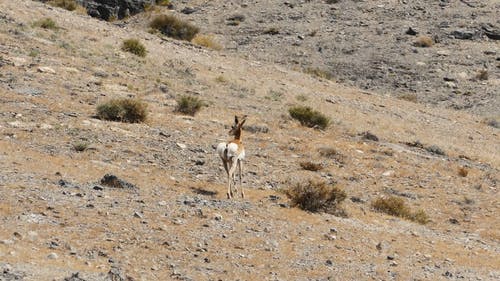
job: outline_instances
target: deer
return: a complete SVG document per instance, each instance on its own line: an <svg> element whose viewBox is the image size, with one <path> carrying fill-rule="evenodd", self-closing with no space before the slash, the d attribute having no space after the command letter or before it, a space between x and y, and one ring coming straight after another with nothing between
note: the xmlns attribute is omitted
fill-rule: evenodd
<svg viewBox="0 0 500 281"><path fill-rule="evenodd" d="M224 168L227 174L228 185L227 196L230 200L233 196L233 186L235 195L238 191L236 186L235 175L236 169L238 168L239 177L239 181L241 189L241 195L243 199L245 196L242 185L242 163L245 157L245 150L241 139L241 135L242 127L246 120L247 115L244 115L240 122L238 116L235 116L235 121L228 134L234 136L233 140L227 142L223 142L219 143L216 150L218 154L222 160Z"/></svg>

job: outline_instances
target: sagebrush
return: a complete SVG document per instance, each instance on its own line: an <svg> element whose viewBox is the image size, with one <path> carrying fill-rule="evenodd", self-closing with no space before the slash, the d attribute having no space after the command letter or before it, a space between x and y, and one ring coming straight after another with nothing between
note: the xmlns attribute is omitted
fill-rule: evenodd
<svg viewBox="0 0 500 281"><path fill-rule="evenodd" d="M424 210L419 210L415 212L411 211L410 207L408 207L403 199L398 197L392 196L387 197L380 197L376 199L376 200L372 202L372 207L376 210L390 215L399 217L420 223L421 224L426 224L429 220L428 216Z"/></svg>
<svg viewBox="0 0 500 281"><path fill-rule="evenodd" d="M122 44L122 50L125 51L129 52L141 57L145 57L147 53L146 47L138 40L136 39L126 39Z"/></svg>
<svg viewBox="0 0 500 281"><path fill-rule="evenodd" d="M330 123L330 119L320 112L315 110L308 106L296 106L289 109L289 113L291 117L299 121L302 125L313 128L325 129Z"/></svg>
<svg viewBox="0 0 500 281"><path fill-rule="evenodd" d="M176 111L185 114L193 116L204 106L204 102L200 99L197 97L187 95L189 96L182 96L177 100L177 104Z"/></svg>
<svg viewBox="0 0 500 281"><path fill-rule="evenodd" d="M152 20L149 26L154 29L159 30L163 34L169 37L176 39L182 40L191 41L199 31L199 28L185 21L179 19L174 16L170 15L159 15Z"/></svg>
<svg viewBox="0 0 500 281"><path fill-rule="evenodd" d="M292 205L311 212L321 212L332 213L330 214L345 216L345 211L340 206L341 202L345 200L347 196L345 191L333 185L328 184L323 181L316 181L310 180L305 183L297 183L284 191L286 195L290 198Z"/></svg>
<svg viewBox="0 0 500 281"><path fill-rule="evenodd" d="M137 99L121 98L123 99L114 99L102 104L97 107L97 115L101 120L118 121L124 122L135 123L144 122L147 117L147 104Z"/></svg>

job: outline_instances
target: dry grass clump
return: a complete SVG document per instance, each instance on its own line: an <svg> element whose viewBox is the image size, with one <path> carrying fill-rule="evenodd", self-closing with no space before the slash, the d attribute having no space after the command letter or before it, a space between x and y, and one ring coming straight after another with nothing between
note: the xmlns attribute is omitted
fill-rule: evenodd
<svg viewBox="0 0 500 281"><path fill-rule="evenodd" d="M489 74L488 70L481 70L477 73L476 78L478 80L484 81L489 79Z"/></svg>
<svg viewBox="0 0 500 281"><path fill-rule="evenodd" d="M33 26L37 26L46 29L50 29L54 30L58 29L58 27L56 23L53 19L49 18L43 18L33 23Z"/></svg>
<svg viewBox="0 0 500 281"><path fill-rule="evenodd" d="M48 2L48 4L53 6L58 7L65 9L69 11L73 11L77 9L79 5L78 4L75 0L52 0Z"/></svg>
<svg viewBox="0 0 500 281"><path fill-rule="evenodd" d="M462 177L467 177L468 173L468 170L464 167L460 167L458 170L458 175Z"/></svg>
<svg viewBox="0 0 500 281"><path fill-rule="evenodd" d="M185 114L193 116L204 106L204 102L200 99L198 97L192 96L181 96L177 101L177 106L176 111Z"/></svg>
<svg viewBox="0 0 500 281"><path fill-rule="evenodd" d="M372 207L376 210L390 215L399 217L420 223L421 224L425 224L429 221L429 217L423 210L419 210L413 213L409 207L408 207L403 199L393 196L385 198L381 197L372 202Z"/></svg>
<svg viewBox="0 0 500 281"><path fill-rule="evenodd" d="M291 117L299 121L301 125L313 128L325 129L330 123L330 119L320 112L312 109L311 107L305 106L296 106L289 109L289 113Z"/></svg>
<svg viewBox="0 0 500 281"><path fill-rule="evenodd" d="M124 51L129 52L141 57L145 57L147 53L146 47L138 40L136 39L128 39L124 41L123 41L121 49Z"/></svg>
<svg viewBox="0 0 500 281"><path fill-rule="evenodd" d="M398 98L404 100L416 103L418 102L418 98L416 94L411 93L407 93L405 94L399 95Z"/></svg>
<svg viewBox="0 0 500 281"><path fill-rule="evenodd" d="M344 190L332 185L329 185L322 181L318 182L310 180L306 183L298 183L284 191L285 193L291 200L292 205L311 212L323 212L345 216L345 211L340 208L340 203L346 199L347 195Z"/></svg>
<svg viewBox="0 0 500 281"><path fill-rule="evenodd" d="M185 21L179 19L174 16L170 15L159 15L152 20L149 26L154 29L159 30L163 34L169 37L176 39L182 40L191 41L199 31L199 28Z"/></svg>
<svg viewBox="0 0 500 281"><path fill-rule="evenodd" d="M147 116L147 104L137 99L130 99L125 98L121 99L114 99L102 104L97 107L97 115L101 120L118 121L132 123L137 123L145 121Z"/></svg>
<svg viewBox="0 0 500 281"><path fill-rule="evenodd" d="M245 21L246 17L244 15L240 14L236 14L232 16L231 16L225 20L227 20L227 25L238 26L241 22Z"/></svg>
<svg viewBox="0 0 500 281"><path fill-rule="evenodd" d="M329 72L328 71L317 68L310 68L310 67L304 69L303 72L317 77L329 80L333 79L332 78L332 74Z"/></svg>
<svg viewBox="0 0 500 281"><path fill-rule="evenodd" d="M340 164L344 164L345 162L345 156L334 148L332 147L319 147L318 150L319 154L324 157L335 160L336 162Z"/></svg>
<svg viewBox="0 0 500 281"><path fill-rule="evenodd" d="M155 1L157 5L162 6L169 6L171 5L171 1L169 0L157 0Z"/></svg>
<svg viewBox="0 0 500 281"><path fill-rule="evenodd" d="M266 31L265 29L263 33L266 34L272 35L276 35L280 33L279 29L276 27L269 27L271 28L267 28Z"/></svg>
<svg viewBox="0 0 500 281"><path fill-rule="evenodd" d="M304 170L313 171L318 171L322 169L324 169L323 168L322 164L318 163L316 163L309 161L303 161L305 162L301 162L300 165Z"/></svg>
<svg viewBox="0 0 500 281"><path fill-rule="evenodd" d="M73 144L73 149L78 152L82 152L88 149L89 144L84 142L80 142Z"/></svg>
<svg viewBox="0 0 500 281"><path fill-rule="evenodd" d="M191 42L196 45L204 47L215 50L220 50L222 49L222 45L215 41L214 36L210 34L207 35L197 34L192 40Z"/></svg>
<svg viewBox="0 0 500 281"><path fill-rule="evenodd" d="M420 47L432 47L434 43L432 39L428 36L419 36L416 40L415 42L415 46Z"/></svg>

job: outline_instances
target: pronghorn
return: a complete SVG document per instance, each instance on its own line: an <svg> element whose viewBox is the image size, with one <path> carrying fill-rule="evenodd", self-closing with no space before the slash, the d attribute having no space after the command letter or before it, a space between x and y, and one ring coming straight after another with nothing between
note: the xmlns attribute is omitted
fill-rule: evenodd
<svg viewBox="0 0 500 281"><path fill-rule="evenodd" d="M239 171L239 178L241 190L241 195L244 199L244 193L242 185L242 162L245 156L245 152L243 144L241 140L241 133L242 127L246 120L247 115L244 115L241 122L239 122L238 116L235 116L235 124L231 128L229 134L234 136L234 139L228 142L223 142L218 144L217 148L217 152L222 159L223 165L228 177L228 187L227 196L229 199L233 197L233 186L235 193L237 192L235 181L235 177L236 167Z"/></svg>

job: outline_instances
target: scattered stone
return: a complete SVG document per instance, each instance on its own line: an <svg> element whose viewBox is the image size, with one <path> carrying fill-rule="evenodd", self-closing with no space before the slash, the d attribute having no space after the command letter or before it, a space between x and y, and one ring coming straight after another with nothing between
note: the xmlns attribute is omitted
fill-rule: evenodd
<svg viewBox="0 0 500 281"><path fill-rule="evenodd" d="M137 189L137 186L120 179L114 175L110 174L106 174L101 180L101 184L109 187L116 188L133 189Z"/></svg>
<svg viewBox="0 0 500 281"><path fill-rule="evenodd" d="M76 273L74 273L69 277L64 278L64 281L87 281L79 276L79 272Z"/></svg>
<svg viewBox="0 0 500 281"><path fill-rule="evenodd" d="M432 153L434 154L441 155L445 156L446 154L441 148L435 145L432 145L426 148L427 151Z"/></svg>
<svg viewBox="0 0 500 281"><path fill-rule="evenodd" d="M191 7L186 7L182 9L181 12L181 13L186 14L191 14L196 12L197 10L195 8Z"/></svg>
<svg viewBox="0 0 500 281"><path fill-rule="evenodd" d="M104 190L104 188L102 186L96 185L92 188L95 190L100 191Z"/></svg>
<svg viewBox="0 0 500 281"><path fill-rule="evenodd" d="M451 33L451 34L455 39L468 40L469 40L473 39L474 35L474 32L461 30L456 30Z"/></svg>
<svg viewBox="0 0 500 281"><path fill-rule="evenodd" d="M49 67L40 67L36 70L39 72L44 73L55 74L56 72L55 70Z"/></svg>
<svg viewBox="0 0 500 281"><path fill-rule="evenodd" d="M34 88L20 88L15 90L15 92L19 94L34 96L38 96L44 94L44 92L42 90Z"/></svg>
<svg viewBox="0 0 500 281"><path fill-rule="evenodd" d="M449 221L451 224L459 224L459 221L458 220L454 218L450 218Z"/></svg>
<svg viewBox="0 0 500 281"><path fill-rule="evenodd" d="M378 142L379 140L379 138L375 135L368 131L366 131L360 134L364 140L369 140Z"/></svg>
<svg viewBox="0 0 500 281"><path fill-rule="evenodd" d="M418 31L417 31L411 27L409 27L405 33L405 34L415 36L418 34Z"/></svg>
<svg viewBox="0 0 500 281"><path fill-rule="evenodd" d="M269 129L267 125L263 124L261 125L248 125L243 127L243 130L246 131L253 133L268 133L269 131Z"/></svg>
<svg viewBox="0 0 500 281"><path fill-rule="evenodd" d="M51 253L46 257L49 259L58 259L58 255L55 253Z"/></svg>
<svg viewBox="0 0 500 281"><path fill-rule="evenodd" d="M328 266L333 266L333 264L332 260L328 259L329 260L326 260L325 264Z"/></svg>
<svg viewBox="0 0 500 281"><path fill-rule="evenodd" d="M182 149L186 149L187 147L187 145L180 143L176 143L177 146Z"/></svg>
<svg viewBox="0 0 500 281"><path fill-rule="evenodd" d="M216 221L221 221L222 220L222 216L220 214L216 214L215 213L214 218Z"/></svg>

